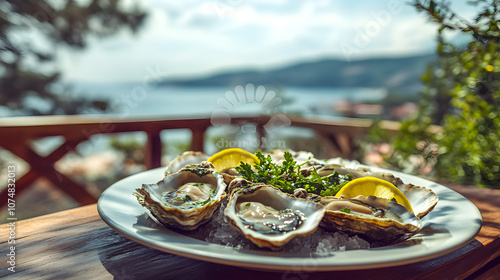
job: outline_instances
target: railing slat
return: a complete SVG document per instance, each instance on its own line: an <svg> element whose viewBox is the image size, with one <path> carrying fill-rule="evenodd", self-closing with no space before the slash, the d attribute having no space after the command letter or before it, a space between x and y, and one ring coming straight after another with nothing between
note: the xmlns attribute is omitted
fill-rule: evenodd
<svg viewBox="0 0 500 280"><path fill-rule="evenodd" d="M61 173L54 168L54 162L47 162L46 160L47 158L42 157L30 149L28 149L28 161L31 165L31 169L35 171L40 175L48 179L57 187L72 197L74 200L83 205L96 203L98 199L86 191L85 187L75 182L69 178L65 175Z"/></svg>

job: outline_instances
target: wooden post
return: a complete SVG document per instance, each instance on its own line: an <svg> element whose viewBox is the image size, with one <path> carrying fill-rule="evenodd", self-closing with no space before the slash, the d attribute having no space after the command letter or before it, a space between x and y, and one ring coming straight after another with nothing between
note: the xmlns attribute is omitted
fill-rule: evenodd
<svg viewBox="0 0 500 280"><path fill-rule="evenodd" d="M148 137L145 149L145 164L147 169L151 169L161 167L162 149L162 144L161 142L160 131L148 131L147 133Z"/></svg>
<svg viewBox="0 0 500 280"><path fill-rule="evenodd" d="M190 130L192 131L191 149L193 151L199 151L203 152L204 150L204 138L206 130L206 128L194 128Z"/></svg>

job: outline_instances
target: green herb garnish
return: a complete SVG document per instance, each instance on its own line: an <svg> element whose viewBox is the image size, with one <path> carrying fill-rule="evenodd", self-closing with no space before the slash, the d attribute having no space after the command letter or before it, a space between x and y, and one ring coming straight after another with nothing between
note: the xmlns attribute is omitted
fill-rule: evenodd
<svg viewBox="0 0 500 280"><path fill-rule="evenodd" d="M343 208L338 211L343 212L349 214L350 214L351 210L352 209L347 208Z"/></svg>
<svg viewBox="0 0 500 280"><path fill-rule="evenodd" d="M300 167L306 163L298 165L289 152L284 152L285 159L281 165L274 164L270 156L264 156L261 152L256 152L259 162L254 164L254 169L250 164L242 162L235 170L245 179L255 183L264 183L272 185L287 193L293 194L294 190L298 188L304 188L307 192L323 196L333 196L348 182L352 180L351 175L342 175L336 172L324 177L319 176L314 168L309 176L305 176L300 173Z"/></svg>
<svg viewBox="0 0 500 280"><path fill-rule="evenodd" d="M201 177L211 172L209 169L203 168L197 168L189 167L191 168L187 168L187 170L193 173L194 173L200 177Z"/></svg>

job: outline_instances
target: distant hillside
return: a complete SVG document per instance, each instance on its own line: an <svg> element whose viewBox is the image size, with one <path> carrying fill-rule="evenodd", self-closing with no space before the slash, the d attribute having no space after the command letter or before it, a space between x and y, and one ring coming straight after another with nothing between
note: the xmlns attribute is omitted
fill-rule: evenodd
<svg viewBox="0 0 500 280"><path fill-rule="evenodd" d="M250 83L257 85L303 87L371 87L384 88L401 93L416 93L422 86L420 78L429 62L433 61L437 57L434 55L425 55L400 58L382 58L368 59L348 62L334 59L327 59L318 61L301 63L277 69L262 71L243 70L221 73L206 77L194 79L165 80L164 85L187 86L232 86Z"/></svg>

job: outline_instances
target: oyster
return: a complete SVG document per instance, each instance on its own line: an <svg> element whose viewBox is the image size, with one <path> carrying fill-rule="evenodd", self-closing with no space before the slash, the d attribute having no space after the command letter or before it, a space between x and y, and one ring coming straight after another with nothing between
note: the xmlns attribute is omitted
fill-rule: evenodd
<svg viewBox="0 0 500 280"><path fill-rule="evenodd" d="M422 225L421 220L403 206L389 200L372 196L367 197L361 196L349 199L329 197L321 200L321 203L325 203L325 213L320 225L329 230L337 230L358 235L370 242L372 246L385 245L404 240L414 235L421 229Z"/></svg>
<svg viewBox="0 0 500 280"><path fill-rule="evenodd" d="M189 164L198 164L209 159L209 156L202 152L194 151L186 151L172 160L165 168L165 176L175 173L185 166ZM242 176L233 168L229 168L218 172L223 176L225 184L229 185L232 180Z"/></svg>
<svg viewBox="0 0 500 280"><path fill-rule="evenodd" d="M189 164L198 164L202 162L202 161L206 161L209 157L205 154L203 152L193 151L186 151L172 160L166 167L165 170L165 176L176 173L177 172L182 168Z"/></svg>
<svg viewBox="0 0 500 280"><path fill-rule="evenodd" d="M221 175L215 170L213 164L209 162L203 162L199 164L187 165L174 174L169 174L161 181L156 184L143 184L141 188L137 189L134 193L139 203L148 209L151 216L157 221L164 225L184 230L193 230L210 219L215 211L220 205L222 200L226 195L225 190L226 186Z"/></svg>
<svg viewBox="0 0 500 280"><path fill-rule="evenodd" d="M422 218L435 208L438 202L439 198L433 191L427 188L410 184L406 184L399 178L390 173L384 172L376 172L366 167L359 166L356 168L346 168L345 166L337 164L329 164L317 170L318 174L323 177L328 175L335 171L336 171L343 175L347 174L351 174L354 179L357 178L370 176L382 179L395 184L402 192L406 197L412 206L414 212L417 217Z"/></svg>
<svg viewBox="0 0 500 280"><path fill-rule="evenodd" d="M227 217L230 225L241 233L244 237L248 239L258 246L269 248L275 250L279 249L294 238L298 236L304 236L314 232L317 228L324 214L324 207L320 204L305 200L292 197L269 185L259 184L252 184L245 180L241 179L235 179L230 186L231 193L229 201L224 211L225 216Z"/></svg>

